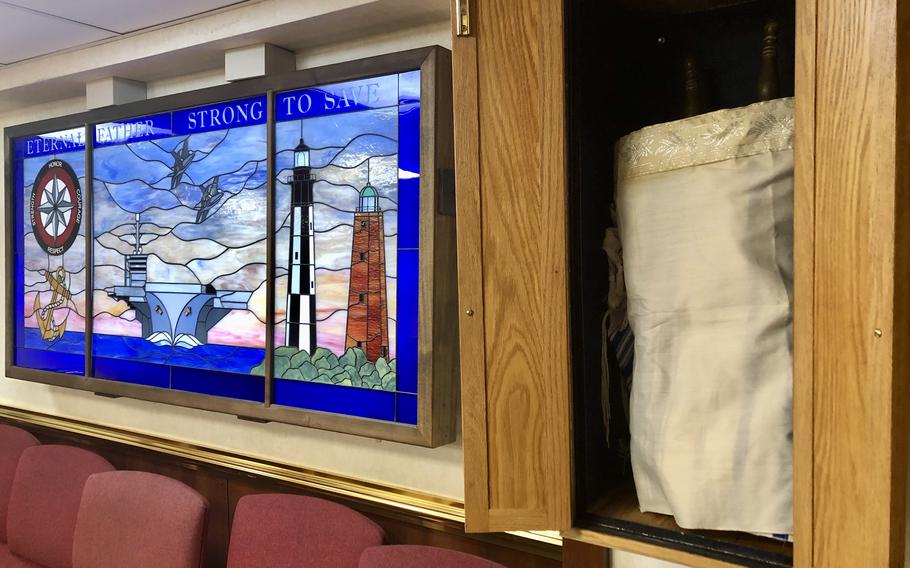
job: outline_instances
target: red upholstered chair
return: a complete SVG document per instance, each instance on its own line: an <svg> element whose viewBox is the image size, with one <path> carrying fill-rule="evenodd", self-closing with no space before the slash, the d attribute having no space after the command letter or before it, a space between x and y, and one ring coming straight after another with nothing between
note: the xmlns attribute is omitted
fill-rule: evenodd
<svg viewBox="0 0 910 568"><path fill-rule="evenodd" d="M285 494L244 495L239 501L235 510L229 549L228 568L356 568L362 551L366 548L382 544L384 537L382 529L366 517L344 506L321 499Z"/></svg>
<svg viewBox="0 0 910 568"><path fill-rule="evenodd" d="M91 475L86 483L76 524L73 551L73 568L198 568L202 562L208 505L205 499L193 489L174 479L150 473L134 471L115 471Z"/></svg>
<svg viewBox="0 0 910 568"><path fill-rule="evenodd" d="M38 445L39 441L30 433L20 428L6 425L0 425L0 542L4 543L7 541L6 522L11 489L16 470L22 453L27 448Z"/></svg>
<svg viewBox="0 0 910 568"><path fill-rule="evenodd" d="M73 533L85 483L91 474L114 470L112 465L99 455L79 448L59 445L39 445L24 450L19 462L12 487L7 518L8 551L4 551L6 557L0 557L0 566L41 566L47 568L72 568Z"/></svg>
<svg viewBox="0 0 910 568"><path fill-rule="evenodd" d="M476 556L456 551L428 546L402 545L375 547L365 550L360 559L359 568L506 568L502 565Z"/></svg>

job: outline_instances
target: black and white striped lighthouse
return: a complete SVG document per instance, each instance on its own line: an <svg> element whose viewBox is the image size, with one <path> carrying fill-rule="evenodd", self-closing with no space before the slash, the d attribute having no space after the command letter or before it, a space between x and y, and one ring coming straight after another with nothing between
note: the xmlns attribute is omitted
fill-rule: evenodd
<svg viewBox="0 0 910 568"><path fill-rule="evenodd" d="M285 344L312 354L316 346L315 248L313 208L313 185L314 181L310 166L310 150L301 137L299 145L294 149L294 162L293 175L287 180L292 189L291 201L288 288L286 312L286 327Z"/></svg>

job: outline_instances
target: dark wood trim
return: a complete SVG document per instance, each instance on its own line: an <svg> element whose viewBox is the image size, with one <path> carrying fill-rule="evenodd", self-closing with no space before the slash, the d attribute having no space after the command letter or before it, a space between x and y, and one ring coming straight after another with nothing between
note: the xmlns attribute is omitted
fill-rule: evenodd
<svg viewBox="0 0 910 568"><path fill-rule="evenodd" d="M4 270L6 276L4 290L5 319L4 323L5 335L5 375L9 377L15 358L15 299L10 287L14 287L15 275L15 239L10 237L12 229L16 224L15 212L17 208L13 207L15 182L14 178L12 153L13 149L9 129L4 129L4 182L5 224L6 232L4 236L5 265Z"/></svg>
<svg viewBox="0 0 910 568"><path fill-rule="evenodd" d="M264 407L272 406L274 382L274 357L275 307L275 243L276 217L274 209L275 205L275 152L276 148L275 133L275 112L274 91L269 90L267 94L267 172L266 189L267 193L266 206L266 304L267 308L265 325L266 329L265 386Z"/></svg>
<svg viewBox="0 0 910 568"><path fill-rule="evenodd" d="M576 540L568 539L563 539L563 562L564 566L572 568L609 568L611 564L610 559L610 549Z"/></svg>
<svg viewBox="0 0 910 568"><path fill-rule="evenodd" d="M423 220L433 219L430 223L421 223L419 258L421 283L418 296L418 312L419 316L418 333L419 337L425 339L433 334L434 324L432 308L433 304L433 285L432 278L434 245L425 238L428 232L431 236L435 227L435 173L425 168L428 155L434 148L427 148L427 141L432 137L428 136L421 141L419 216ZM435 66L435 58L431 53L421 64L421 82L420 86L421 106L421 128L435 128L432 111L425 102L432 99L432 73ZM433 428L431 402L426 392L433 387L425 381L419 381L418 386L418 427L422 429L431 440L433 436ZM433 375L434 361L432 350L418 348L417 367L420 376Z"/></svg>
<svg viewBox="0 0 910 568"><path fill-rule="evenodd" d="M417 445L434 447L453 442L456 438L455 401L457 396L458 362L455 309L456 279L454 268L454 224L436 213L437 170L452 167L451 119L445 119L447 108L438 120L435 105L451 100L451 68L449 51L433 46L215 87L6 128L6 201L11 203L14 187L11 171L13 138L86 126L86 156L89 152L95 124L253 96L267 94L269 114L267 124L268 168L267 263L274 275L275 248L273 200L274 186L274 96L276 92L420 69L422 125L421 178L421 250L438 251L431 256L421 256L419 344L418 425L410 425L274 405L272 401L273 361L266 359L265 403L260 403L91 378L91 340L86 343L86 377L81 379L67 374L15 367L14 297L7 289L7 344L6 375L11 378L90 391L114 397L122 396L224 413L261 422L274 421ZM266 348L274 347L274 279L270 277L267 287L268 314ZM6 236L7 254L7 283L14 282L14 242L9 229ZM14 208L7 208L7 229L15 226ZM92 242L91 226L86 227L87 241ZM91 319L87 317L87 336L91 336ZM436 250L434 239L443 241Z"/></svg>
<svg viewBox="0 0 910 568"><path fill-rule="evenodd" d="M85 322L84 340L85 346L84 379L92 377L93 367L94 288L93 254L94 246L93 217L94 193L94 136L90 135L91 124L85 124L85 156L83 198L82 227L85 232L85 312L84 316Z"/></svg>
<svg viewBox="0 0 910 568"><path fill-rule="evenodd" d="M239 417L261 422L275 421L295 425L342 432L367 437L390 440L419 445L428 445L426 439L417 427L396 423L275 405L266 407L260 403L188 392L171 390L94 378L84 379L67 374L50 372L13 366L8 369L7 376L11 378L110 395L117 397L125 397L235 415Z"/></svg>
<svg viewBox="0 0 910 568"><path fill-rule="evenodd" d="M432 241L434 249L433 274L432 281L435 287L433 300L434 326L431 345L448 347L434 350L435 394L432 398L434 426L435 443L440 444L458 430L456 420L460 405L460 376L458 300L457 241L455 214L454 131L452 52L439 50L435 53L434 104L428 105L434 114L436 133L434 148L436 153L434 161L428 165L434 175L434 186L427 192L434 196L435 231ZM441 381L441 372L448 375Z"/></svg>
<svg viewBox="0 0 910 568"><path fill-rule="evenodd" d="M434 447L455 436L457 428L456 419L459 377L457 296L456 237L454 214L441 208L447 197L440 194L455 189L443 179L454 165L454 141L452 111L452 76L450 51L438 50L430 54L421 66L421 124L434 135L424 137L421 145L420 254L419 335L418 372L421 377L432 377L432 381L422 380L419 384L419 426L428 432L428 444Z"/></svg>

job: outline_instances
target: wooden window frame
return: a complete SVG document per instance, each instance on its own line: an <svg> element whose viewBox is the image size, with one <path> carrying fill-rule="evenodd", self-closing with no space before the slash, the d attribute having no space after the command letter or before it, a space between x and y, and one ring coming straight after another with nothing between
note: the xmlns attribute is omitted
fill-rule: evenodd
<svg viewBox="0 0 910 568"><path fill-rule="evenodd" d="M266 357L265 399L262 403L92 378L91 322L87 324L85 374L81 376L15 366L15 295L10 287L6 294L6 377L87 391L113 398L125 397L225 413L256 422L279 422L435 448L456 440L456 404L458 377L458 346L454 218L446 209L453 164L451 54L447 49L432 46L213 87L11 127L4 130L6 203L11 203L14 192L12 142L16 138L81 127L86 128L86 202L91 203L93 179L93 129L97 124L265 94L268 101L267 135L268 205L270 210L267 228L274 228L274 214L271 210L274 185L275 114L274 103L277 92L415 70L421 70L420 223L418 338L418 414L416 426L272 404L274 376L270 357ZM14 207L7 207L5 247L7 283L13 280L15 265L13 230L15 225ZM270 275L274 270L275 231L267 231L267 260ZM86 267L91 267L92 231L86 230ZM268 305L274 305L274 279L268 278ZM266 333L266 353L273 352L272 333ZM91 227L91 207L85 207L85 222ZM87 290L91 289L91 270L86 270Z"/></svg>

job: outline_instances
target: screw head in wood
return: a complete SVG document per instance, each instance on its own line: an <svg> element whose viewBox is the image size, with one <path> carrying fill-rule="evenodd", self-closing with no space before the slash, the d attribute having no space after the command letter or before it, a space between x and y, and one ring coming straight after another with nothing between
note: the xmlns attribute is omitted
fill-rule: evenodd
<svg viewBox="0 0 910 568"><path fill-rule="evenodd" d="M877 328L873 330L873 334L875 338L881 338L883 334L882 330L878 328Z"/></svg>
<svg viewBox="0 0 910 568"><path fill-rule="evenodd" d="M465 314L469 317L472 317L474 314L474 310L469 308L465 310Z"/></svg>

